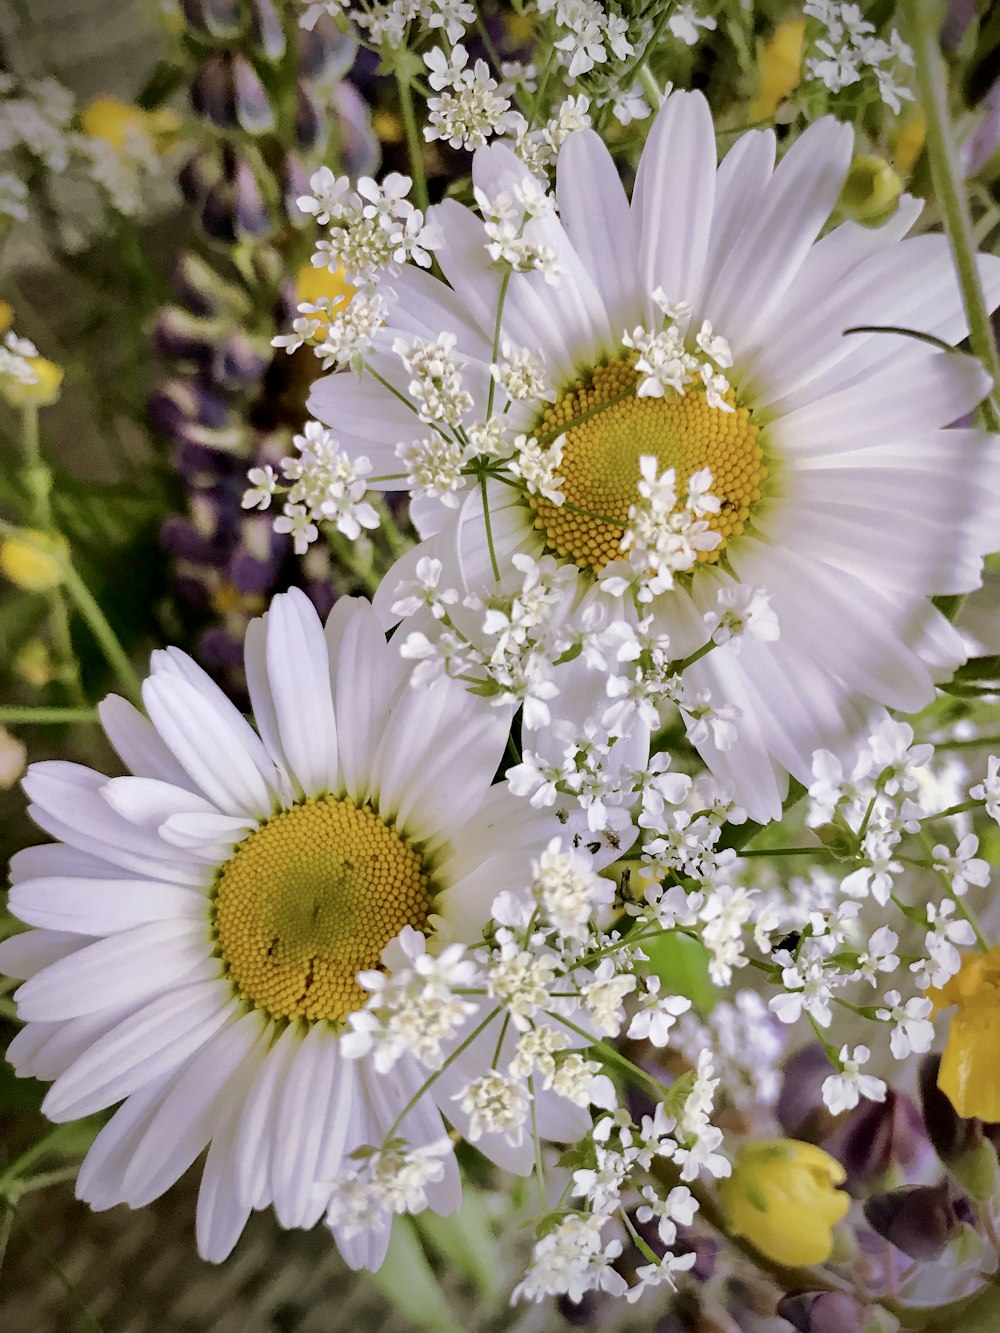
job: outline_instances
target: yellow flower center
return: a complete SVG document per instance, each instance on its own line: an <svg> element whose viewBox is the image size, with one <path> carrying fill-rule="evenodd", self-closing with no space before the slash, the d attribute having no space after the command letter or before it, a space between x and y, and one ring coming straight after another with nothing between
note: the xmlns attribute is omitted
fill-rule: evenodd
<svg viewBox="0 0 1000 1333"><path fill-rule="evenodd" d="M421 930L426 924L431 894L419 854L368 805L358 807L352 800L323 797L279 813L243 841L219 874L215 904L216 938L230 978L246 1000L276 1018L341 1021L364 1004L366 993L356 980L357 971L378 967L382 950L407 924Z"/></svg>
<svg viewBox="0 0 1000 1333"><path fill-rule="evenodd" d="M637 501L641 456L656 456L660 472L672 467L681 504L691 475L708 466L712 474L712 493L721 501L720 513L707 517L711 527L723 536L719 547L699 554L700 560L715 560L728 541L742 531L766 473L756 427L745 408L736 406L732 391L726 396L736 409L729 413L709 406L705 394L692 389L674 400L635 396L639 378L629 359L619 358L602 365L561 395L536 425L535 433L542 437L565 431L561 465L563 506L535 496L527 497L549 550L596 574L622 554L620 547L630 506Z"/></svg>

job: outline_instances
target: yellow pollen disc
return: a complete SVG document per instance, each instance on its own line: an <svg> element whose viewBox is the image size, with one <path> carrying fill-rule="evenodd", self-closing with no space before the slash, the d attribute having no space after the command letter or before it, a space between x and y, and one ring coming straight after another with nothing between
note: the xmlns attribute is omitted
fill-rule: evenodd
<svg viewBox="0 0 1000 1333"><path fill-rule="evenodd" d="M362 1006L367 994L355 979L358 971L378 967L382 950L407 924L421 930L426 924L430 895L420 856L368 806L326 796L279 813L242 842L220 872L215 903L217 942L231 980L246 1000L278 1019L341 1020Z"/></svg>
<svg viewBox="0 0 1000 1333"><path fill-rule="evenodd" d="M699 560L715 561L728 540L742 531L766 473L756 429L744 407L727 413L709 406L704 393L692 389L673 401L635 396L639 377L629 361L620 358L600 367L559 397L533 429L541 437L565 430L560 476L565 503L559 507L540 497L527 497L549 550L595 573L622 556L620 546L630 506L637 501L641 456L656 455L660 472L674 467L679 501L683 503L689 476L705 467L712 469L712 492L721 502L720 513L708 516L709 525L723 536L719 547L699 554ZM567 424L588 413L594 414L574 425ZM731 389L726 400L736 404Z"/></svg>

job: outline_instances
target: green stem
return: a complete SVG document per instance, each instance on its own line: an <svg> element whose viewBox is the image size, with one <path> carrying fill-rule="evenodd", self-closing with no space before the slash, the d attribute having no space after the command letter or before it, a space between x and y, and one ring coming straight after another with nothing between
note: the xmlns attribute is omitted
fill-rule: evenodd
<svg viewBox="0 0 1000 1333"><path fill-rule="evenodd" d="M918 100L926 118L926 143L932 181L951 245L962 292L972 349L992 377L993 389L981 407L984 424L992 432L1000 432L1000 417L993 394L1000 386L1000 357L978 276L968 203L957 165L960 160L954 144L948 108L947 73L939 42L941 7L936 0L911 0L910 5L901 7L908 16L908 30L915 57L915 77Z"/></svg>
<svg viewBox="0 0 1000 1333"><path fill-rule="evenodd" d="M411 85L409 81L401 72L397 71L396 76L404 122L408 153L415 198L417 205L425 214L429 205L429 197L422 153L422 147L415 112Z"/></svg>
<svg viewBox="0 0 1000 1333"><path fill-rule="evenodd" d="M662 92L648 65L644 62L638 72L638 79L650 103L651 108L654 114L660 109L663 99Z"/></svg>
<svg viewBox="0 0 1000 1333"><path fill-rule="evenodd" d="M124 650L118 638L96 600L73 566L67 561L65 565L63 585L76 609L92 633L108 663L116 674L127 697L138 707L142 707L141 679Z"/></svg>
<svg viewBox="0 0 1000 1333"><path fill-rule="evenodd" d="M78 723L96 723L99 719L95 708L87 707L60 707L6 706L0 708L0 724L5 725L63 724Z"/></svg>

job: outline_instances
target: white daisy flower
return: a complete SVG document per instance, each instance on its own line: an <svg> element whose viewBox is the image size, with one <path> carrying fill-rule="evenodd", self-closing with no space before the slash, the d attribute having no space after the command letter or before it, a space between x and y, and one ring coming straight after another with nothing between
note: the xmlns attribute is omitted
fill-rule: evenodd
<svg viewBox="0 0 1000 1333"><path fill-rule="evenodd" d="M474 1126L455 1096L490 1070L498 1035L490 1026L438 1075L433 1092L402 1113L429 1076L408 1051L380 1074L373 1059L342 1051L346 1020L361 1010L384 951L401 934L453 949L479 939L498 891L529 895L533 869L559 825L492 782L504 750L509 716L446 679L414 691L367 601L342 598L324 627L304 594L293 590L248 628L245 660L257 730L188 656L172 648L155 654L142 692L149 719L114 695L100 708L104 729L133 776L111 778L67 761L35 763L23 780L36 824L59 841L23 851L13 858L10 909L32 929L0 943L0 968L24 981L16 995L23 1027L8 1050L16 1072L52 1083L42 1109L60 1123L122 1103L95 1141L80 1171L77 1194L96 1209L147 1204L171 1186L207 1147L196 1218L199 1250L215 1262L230 1253L251 1211L273 1204L282 1226L311 1227L323 1215L338 1176L357 1147L404 1139L417 1154L446 1134L435 1100L463 1134ZM563 1141L578 1138L589 1122L579 1109L552 1093L538 1092L539 1131ZM388 1242L388 1223L371 1230L333 1229L350 1265L378 1267ZM531 1171L533 1146L475 1121L478 1145L512 1171ZM458 1206L461 1182L450 1154L426 1189L429 1207L446 1213Z"/></svg>
<svg viewBox="0 0 1000 1333"><path fill-rule="evenodd" d="M555 288L534 272L505 275L490 263L478 218L453 199L431 210L445 240L437 255L449 285L410 268L399 275L390 323L376 335L370 365L405 397L405 372L390 350L397 337L454 331L472 406L469 424L486 416L500 287L507 282L498 335L533 351L557 395L555 401L511 401L493 381L493 406L510 428L546 445L561 437L561 505L494 480L470 489L452 514L428 499L414 506L424 542L384 579L384 614L389 620L392 591L426 554L443 561L443 584L481 591L517 552L552 554L578 572L578 601L597 596L597 575L616 559L645 454L675 470L678 496L692 475L709 468L720 508L708 521L721 540L649 604L677 659L695 653L707 640L705 616L736 583L768 595L781 635L719 645L689 668L690 686L739 711L738 736L725 750L708 727L698 731L696 746L755 820L777 815L790 773L808 785L816 749L842 754L864 729L874 702L909 712L921 708L966 654L960 638L929 598L976 588L1000 522L1000 455L992 438L976 428L942 430L971 411L987 392L988 380L979 362L898 333L845 333L855 326L899 326L957 344L967 328L947 239L936 234L904 239L921 205L905 197L891 221L876 230L846 222L821 237L845 179L854 146L850 127L828 118L807 129L775 169L773 132L747 132L718 165L711 113L700 93L673 93L650 130L630 202L606 147L588 129L567 136L557 159L558 213L528 221L525 233L551 250L563 276ZM335 425L346 450L371 457L378 488L400 486L396 445L423 435L415 412L371 377L340 375L317 381L309 406L315 417ZM727 412L694 383L680 396L636 396L635 353L622 344L624 330L662 327L664 299L674 310L687 303L686 351L695 354L694 332L707 327L726 350ZM474 185L488 197L513 194L528 173L506 146L494 144L474 156ZM979 261L990 308L1000 300L1000 258ZM495 562L483 518L484 490Z"/></svg>

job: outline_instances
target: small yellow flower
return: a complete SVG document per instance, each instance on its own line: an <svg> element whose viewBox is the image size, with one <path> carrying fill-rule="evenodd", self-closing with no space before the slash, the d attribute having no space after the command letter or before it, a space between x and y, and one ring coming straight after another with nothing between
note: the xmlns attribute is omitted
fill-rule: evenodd
<svg viewBox="0 0 1000 1333"><path fill-rule="evenodd" d="M19 534L0 540L0 571L12 582L26 591L43 591L58 586L62 581L67 546L65 539L32 529L24 529Z"/></svg>
<svg viewBox="0 0 1000 1333"><path fill-rule="evenodd" d="M52 682L55 673L48 647L42 640L35 638L25 644L14 659L13 668L15 675L33 688L40 689Z"/></svg>
<svg viewBox="0 0 1000 1333"><path fill-rule="evenodd" d="M911 173L924 147L926 135L926 119L920 106L914 106L897 129L892 141L893 157L896 168L902 175L907 176Z"/></svg>
<svg viewBox="0 0 1000 1333"><path fill-rule="evenodd" d="M719 1182L719 1193L729 1228L734 1235L746 1238L760 1253L775 1262L788 1266L810 1265L825 1262L834 1250L832 1228L844 1217L850 1206L850 1197L838 1188L847 1175L839 1162L814 1145L794 1140L772 1139L746 1144L737 1153L731 1176Z"/></svg>
<svg viewBox="0 0 1000 1333"><path fill-rule="evenodd" d="M0 790L8 790L18 781L25 769L27 753L24 744L4 727L0 725Z"/></svg>
<svg viewBox="0 0 1000 1333"><path fill-rule="evenodd" d="M299 268L294 279L297 303L315 303L324 298L329 299L331 312L336 313L345 307L353 297L357 289L346 278L342 266L332 273L326 268L316 268L309 263Z"/></svg>
<svg viewBox="0 0 1000 1333"><path fill-rule="evenodd" d="M895 211L902 189L902 179L885 159L875 155L865 154L854 158L840 196L839 207L849 218L864 225L879 226Z"/></svg>
<svg viewBox="0 0 1000 1333"><path fill-rule="evenodd" d="M943 986L927 991L937 1011L956 1005L939 1071L938 1084L961 1117L979 1119L992 1123L1000 1120L1000 963L1000 945L987 952L973 953L964 957L960 971Z"/></svg>
<svg viewBox="0 0 1000 1333"><path fill-rule="evenodd" d="M152 112L112 97L99 97L90 102L81 113L81 124L84 132L88 137L105 141L120 153L126 149L130 138L136 135L144 135L155 141L174 133L179 127L179 119L173 111L165 108Z"/></svg>
<svg viewBox="0 0 1000 1333"><path fill-rule="evenodd" d="M758 93L750 108L750 119L756 121L773 117L779 105L800 83L805 26L805 20L797 19L780 24L762 52L760 62L760 80Z"/></svg>
<svg viewBox="0 0 1000 1333"><path fill-rule="evenodd" d="M27 363L37 376L33 383L25 383L12 375L0 375L0 393L9 405L18 408L32 405L42 407L55 403L59 399L64 372L61 367L43 357L27 358Z"/></svg>
<svg viewBox="0 0 1000 1333"><path fill-rule="evenodd" d="M393 110L381 109L374 112L372 118L372 127L379 140L384 143L396 143L401 141L404 135L405 127L402 117Z"/></svg>

